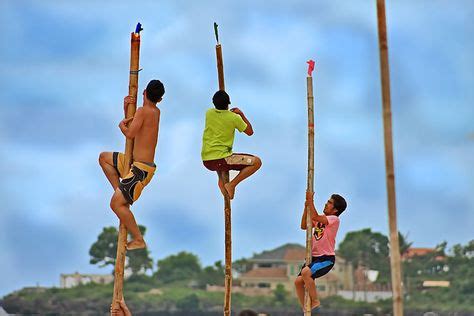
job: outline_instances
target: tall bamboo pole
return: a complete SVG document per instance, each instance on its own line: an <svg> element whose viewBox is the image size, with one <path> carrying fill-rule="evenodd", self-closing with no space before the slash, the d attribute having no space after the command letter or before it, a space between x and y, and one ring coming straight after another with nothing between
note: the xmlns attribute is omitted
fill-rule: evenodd
<svg viewBox="0 0 474 316"><path fill-rule="evenodd" d="M132 117L135 115L137 103L136 102L138 86L139 58L141 25L139 22L135 31L131 33L131 50L130 63L129 86L129 96L134 97L135 101L127 107L126 119ZM113 294L112 309L119 308L117 301L120 301L123 297L123 291L124 269L126 251L127 233L126 226L122 223L120 223L119 230L117 250L114 275L115 275L114 282L114 289ZM133 160L133 152L134 140L132 139L126 138L125 151L125 159L124 163L125 169L125 173L127 173Z"/></svg>
<svg viewBox="0 0 474 316"><path fill-rule="evenodd" d="M390 84L387 35L386 27L385 0L377 0L378 38L379 42L380 60L381 77L383 112L384 138L386 173L386 180L388 204L390 239L390 253L393 303L393 312L394 316L403 316L403 303L401 281L401 268L397 222L394 165L392 135L391 105L390 90Z"/></svg>
<svg viewBox="0 0 474 316"><path fill-rule="evenodd" d="M224 202L225 232L225 281L224 283L225 287L224 306L223 308L224 316L231 316L231 299L232 277L232 251L231 228L231 205L230 198L225 191ZM222 49L218 37L218 25L214 22L214 27L216 39L216 54L218 77L219 90L225 90L224 74L222 53ZM223 184L229 183L229 172L227 171L218 172L219 178Z"/></svg>
<svg viewBox="0 0 474 316"><path fill-rule="evenodd" d="M307 62L309 64L308 69L308 75L306 79L307 87L308 124L308 158L307 181L307 192L314 192L314 106L313 87L312 72L314 68L314 61L311 60ZM311 211L307 206L306 210L307 214L306 219L306 265L310 264L312 260L312 228ZM311 300L307 290L305 290L305 298L304 303L305 309L304 316L311 315Z"/></svg>

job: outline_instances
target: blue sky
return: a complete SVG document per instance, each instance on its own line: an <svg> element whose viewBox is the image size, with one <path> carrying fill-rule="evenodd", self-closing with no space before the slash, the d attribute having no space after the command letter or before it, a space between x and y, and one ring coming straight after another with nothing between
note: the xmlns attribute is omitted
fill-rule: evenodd
<svg viewBox="0 0 474 316"><path fill-rule="evenodd" d="M2 209L0 213L0 296L28 285L59 285L59 273L109 273L109 269L100 269L89 264L88 250L104 227L118 224L108 205L112 193L97 163L99 151L124 150L124 138L116 126L122 117L121 102L128 90L129 37L137 21L142 23L140 90L153 78L160 78L166 87L156 159L158 173L133 209L138 221L148 227L147 239L154 261L183 250L198 254L205 266L223 258L223 224L222 199L216 187L217 177L202 167L200 153L204 113L217 86L212 22L218 21L223 49L227 89L234 105L240 107L254 124L255 136L237 135L234 149L259 155L264 162L261 171L238 188L233 206L233 258L240 258L290 242L304 243L304 232L298 228L306 183L306 61L311 58L317 62L314 78L316 127L315 172L316 207L321 208L329 195L336 191L347 198L349 206L343 216L338 241L348 232L367 227L388 234L375 1L198 1L145 1L133 6L124 1L107 2L83 1L72 2L7 0L0 2L0 23L3 33L0 55L0 160ZM474 126L474 79L473 6L471 1L402 1L387 3L391 77L398 220L399 230L418 246L433 246L445 240L451 245L473 240L474 214Z"/></svg>

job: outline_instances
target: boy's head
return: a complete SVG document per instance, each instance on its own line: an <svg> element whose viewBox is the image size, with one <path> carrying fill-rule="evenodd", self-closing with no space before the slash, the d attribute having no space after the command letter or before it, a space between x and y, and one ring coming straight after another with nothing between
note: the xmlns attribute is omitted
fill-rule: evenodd
<svg viewBox="0 0 474 316"><path fill-rule="evenodd" d="M332 194L330 198L326 203L324 209L324 214L327 215L334 215L338 216L344 212L347 206L347 202L345 200L341 195L337 194Z"/></svg>
<svg viewBox="0 0 474 316"><path fill-rule="evenodd" d="M161 101L163 96L165 92L164 85L158 80L151 80L148 84L146 88L143 93L146 98L153 103L156 103Z"/></svg>
<svg viewBox="0 0 474 316"><path fill-rule="evenodd" d="M228 109L228 105L231 103L229 95L223 90L218 90L214 95L212 99L214 105L216 109L222 110L226 110Z"/></svg>

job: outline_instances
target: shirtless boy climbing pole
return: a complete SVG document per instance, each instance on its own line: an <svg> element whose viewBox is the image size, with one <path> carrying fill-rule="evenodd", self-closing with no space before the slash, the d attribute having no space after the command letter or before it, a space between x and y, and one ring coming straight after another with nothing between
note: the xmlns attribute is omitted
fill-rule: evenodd
<svg viewBox="0 0 474 316"><path fill-rule="evenodd" d="M160 111L157 105L162 99L165 91L162 83L158 80L151 80L147 86L143 93L143 106L138 108L133 118L126 118L120 122L119 127L123 134L129 139L134 139L134 143L132 165L129 172L126 175L124 170L129 169L125 165L125 157L123 153L115 152L102 152L99 157L99 163L103 170L114 191L110 204L111 208L132 235L132 240L127 243L127 250L137 249L147 247L133 215L130 209L130 205L138 199L143 189L151 180L154 174L156 167L154 163L154 159L158 136L160 115ZM129 105L136 101L128 95L124 100L125 116Z"/></svg>

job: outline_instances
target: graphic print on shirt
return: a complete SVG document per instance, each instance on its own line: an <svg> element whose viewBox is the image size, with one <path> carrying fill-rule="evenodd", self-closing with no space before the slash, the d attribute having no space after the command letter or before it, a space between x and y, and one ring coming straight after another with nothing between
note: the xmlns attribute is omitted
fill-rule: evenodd
<svg viewBox="0 0 474 316"><path fill-rule="evenodd" d="M319 221L314 229L314 236L316 240L320 240L323 236L324 234L324 230L326 226L327 225L325 225L321 223Z"/></svg>

